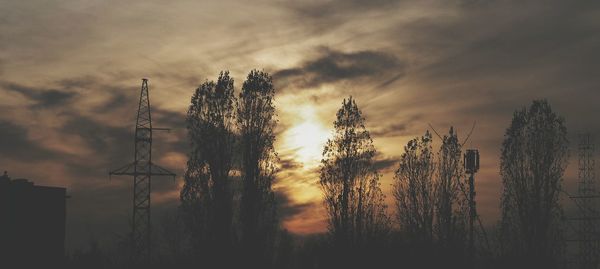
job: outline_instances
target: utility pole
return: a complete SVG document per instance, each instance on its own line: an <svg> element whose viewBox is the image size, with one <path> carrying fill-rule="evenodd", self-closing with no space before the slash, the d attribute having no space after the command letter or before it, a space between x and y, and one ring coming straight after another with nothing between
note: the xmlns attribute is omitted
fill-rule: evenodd
<svg viewBox="0 0 600 269"><path fill-rule="evenodd" d="M150 103L148 89L148 79L144 78L142 83L137 116L135 130L135 150L133 163L129 164L110 172L109 175L124 175L133 176L134 180L133 195L133 210L130 260L133 265L137 265L150 262L151 254L151 219L150 215L151 203L151 176L171 176L175 179L175 174L153 163L152 162L152 134L153 130L170 130L165 128L153 128L152 125Z"/></svg>

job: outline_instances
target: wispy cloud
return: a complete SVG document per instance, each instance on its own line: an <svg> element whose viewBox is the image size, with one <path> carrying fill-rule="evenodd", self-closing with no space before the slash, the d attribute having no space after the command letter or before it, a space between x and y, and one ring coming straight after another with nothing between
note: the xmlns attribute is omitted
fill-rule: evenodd
<svg viewBox="0 0 600 269"><path fill-rule="evenodd" d="M369 51L343 52L324 47L318 49L317 57L304 62L300 66L287 69L279 70L272 75L283 88L292 83L296 88L312 88L328 83L333 83L344 80L356 80L368 77L379 77L385 74L402 72L405 68L405 64L394 56L394 55L378 51ZM401 75L395 75L394 80L400 79Z"/></svg>
<svg viewBox="0 0 600 269"><path fill-rule="evenodd" d="M155 144L156 156L169 156L171 168L181 174L188 148L184 117L191 94L199 82L212 78L222 69L230 69L238 88L249 69L258 68L271 72L275 78L279 119L278 142L300 119L330 128L342 98L353 94L367 119L367 124L379 152L376 164L384 174L384 186L388 186L398 156L407 140L424 132L430 123L442 130L454 125L465 136L474 120L478 122L473 136L466 146L479 148L482 155L482 168L477 181L480 212L488 224L497 220L500 183L497 160L504 131L514 110L526 105L534 98L548 98L554 109L565 118L572 135L585 130L600 133L600 124L596 121L600 63L600 3L596 1L438 1L346 0L285 2L279 1L179 1L167 4L162 1L6 1L0 4L0 153L0 161L13 175L69 187L73 197L68 217L71 247L86 230L85 218L93 218L92 229L105 236L111 230L101 225L119 219L126 227L131 192L128 179L107 181L106 171L132 159L132 133L141 76L149 76L155 126L174 128L171 133L159 135ZM304 171L302 165L292 158L296 150L279 144L282 154L280 189L281 213L291 231L316 232L325 227L318 197L318 180L316 170ZM175 200L155 205L164 210L174 209L178 184L157 180L156 191ZM299 105L312 107L312 119L304 119ZM577 175L572 164L568 172L567 189Z"/></svg>

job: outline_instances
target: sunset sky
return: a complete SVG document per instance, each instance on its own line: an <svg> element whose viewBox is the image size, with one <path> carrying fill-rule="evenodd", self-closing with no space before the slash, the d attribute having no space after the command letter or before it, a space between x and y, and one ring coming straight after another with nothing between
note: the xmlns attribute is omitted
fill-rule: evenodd
<svg viewBox="0 0 600 269"><path fill-rule="evenodd" d="M533 99L547 98L555 111L565 117L571 143L571 161L565 178L567 191L575 192L577 133L592 131L600 149L600 1L403 1L385 0L243 1L204 1L26 0L0 0L0 168L14 178L27 178L39 185L64 186L70 196L67 209L67 249L78 248L92 240L109 240L127 232L131 214L132 179L128 177L108 177L108 171L133 160L133 130L142 76L149 79L154 127L171 127L173 132L155 134L154 161L178 173L178 179L154 178L152 199L155 221L177 207L189 146L185 126L185 114L193 91L203 80L215 80L220 70L230 70L238 91L249 70L256 68L270 73L274 77L278 121L276 146L283 168L275 185L284 227L299 234L324 232L326 223L317 174L323 144L331 132L336 111L345 97L355 96L378 151L377 164L383 174L382 187L392 207L390 187L397 160L408 140L425 132L432 124L440 134L455 126L462 141L476 120L475 132L465 146L481 150L481 169L476 178L478 211L488 227L498 221L501 186L499 163L501 141L514 111L530 104Z"/></svg>

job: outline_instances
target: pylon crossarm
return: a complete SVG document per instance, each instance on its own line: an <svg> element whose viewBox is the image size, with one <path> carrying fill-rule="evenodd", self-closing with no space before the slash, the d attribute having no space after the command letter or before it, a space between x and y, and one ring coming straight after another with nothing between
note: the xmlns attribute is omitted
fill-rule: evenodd
<svg viewBox="0 0 600 269"><path fill-rule="evenodd" d="M109 172L109 178L113 175L129 175L133 174L135 163L130 163L126 165Z"/></svg>
<svg viewBox="0 0 600 269"><path fill-rule="evenodd" d="M154 131L165 131L169 132L172 130L169 128L162 128L152 127L151 130Z"/></svg>
<svg viewBox="0 0 600 269"><path fill-rule="evenodd" d="M150 165L150 169L151 175L162 176L170 176L174 178L177 176L172 172L162 167L151 162Z"/></svg>

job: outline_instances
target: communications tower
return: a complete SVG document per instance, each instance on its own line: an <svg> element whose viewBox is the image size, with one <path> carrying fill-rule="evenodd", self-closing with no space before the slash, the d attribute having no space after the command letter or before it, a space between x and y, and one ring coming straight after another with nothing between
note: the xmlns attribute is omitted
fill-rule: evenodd
<svg viewBox="0 0 600 269"><path fill-rule="evenodd" d="M475 197L476 194L475 189L475 180L474 175L478 172L479 168L479 153L477 149L467 149L464 155L464 161L465 171L469 176L468 182L469 186L468 194L469 212L469 253L473 254L474 249L474 223L477 217Z"/></svg>

